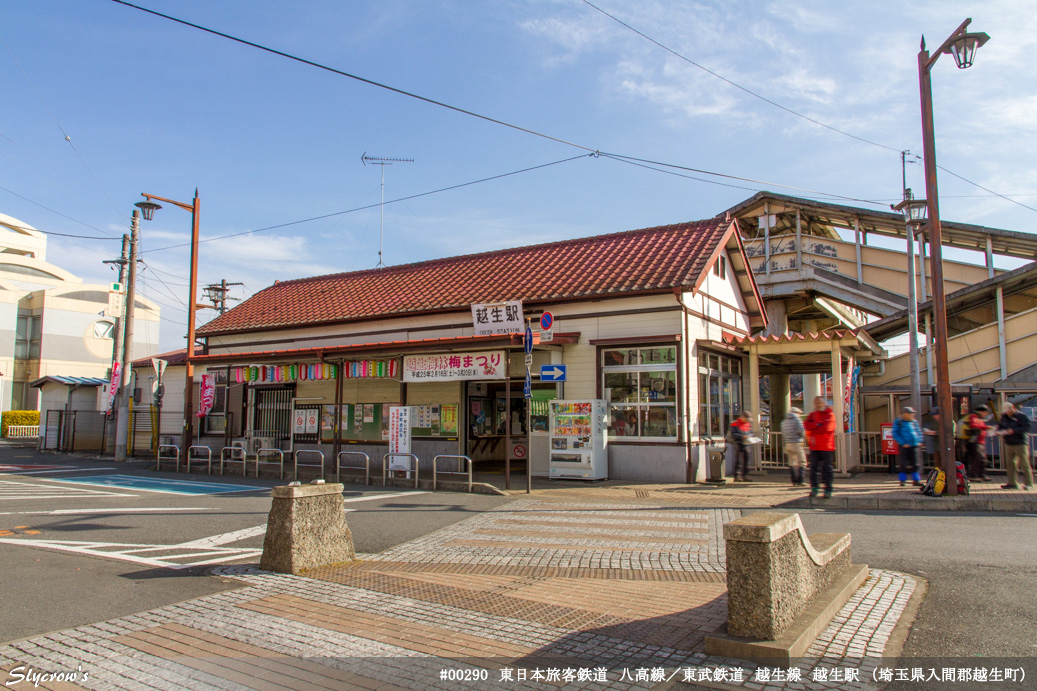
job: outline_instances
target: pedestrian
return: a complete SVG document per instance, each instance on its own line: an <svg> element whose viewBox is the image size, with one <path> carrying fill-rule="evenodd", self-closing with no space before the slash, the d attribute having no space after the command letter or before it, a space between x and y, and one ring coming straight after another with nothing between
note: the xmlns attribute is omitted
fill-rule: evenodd
<svg viewBox="0 0 1037 691"><path fill-rule="evenodd" d="M1011 403L1006 402L1002 408L1002 415L996 427L996 434L1003 436L1005 442L1006 456L1007 483L1001 487L1007 489L1018 489L1018 473L1023 475L1023 488L1029 490L1033 484L1033 472L1031 465L1028 444L1028 436L1030 429L1031 421Z"/></svg>
<svg viewBox="0 0 1037 691"><path fill-rule="evenodd" d="M915 417L915 410L911 407L905 407L901 415L894 422L892 432L893 437L899 448L899 477L901 486L905 486L908 473L912 475L913 485L922 486L918 465L918 450L924 438Z"/></svg>
<svg viewBox="0 0 1037 691"><path fill-rule="evenodd" d="M959 436L964 441L966 465L970 479L979 482L988 482L992 480L986 475L987 459L984 446L988 427L987 420L989 413L989 408L985 405L979 405L973 412L966 417L962 423L965 427L959 430Z"/></svg>
<svg viewBox="0 0 1037 691"><path fill-rule="evenodd" d="M804 467L806 463L804 446L805 430L801 417L803 410L792 406L781 425L784 442L784 449L790 472L792 486L802 486L804 482Z"/></svg>
<svg viewBox="0 0 1037 691"><path fill-rule="evenodd" d="M834 413L823 396L819 396L814 399L814 408L804 423L804 427L809 436L811 497L816 497L823 481L825 489L824 498L832 497L834 476L833 467L836 423Z"/></svg>
<svg viewBox="0 0 1037 691"><path fill-rule="evenodd" d="M750 412L743 410L738 417L731 424L728 435L728 439L735 447L735 482L751 482L748 475L749 469L748 440L752 433L752 427L750 419Z"/></svg>

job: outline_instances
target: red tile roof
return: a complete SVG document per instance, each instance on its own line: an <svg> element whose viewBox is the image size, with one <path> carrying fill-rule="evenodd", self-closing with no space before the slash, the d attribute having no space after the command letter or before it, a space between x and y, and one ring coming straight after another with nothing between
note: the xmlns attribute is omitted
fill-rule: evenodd
<svg viewBox="0 0 1037 691"><path fill-rule="evenodd" d="M720 216L707 220L482 253L404 265L279 282L259 292L198 330L199 336L287 327L466 309L472 304L520 300L527 304L555 302L586 298L668 292L676 288L693 288L733 226L731 222Z"/></svg>

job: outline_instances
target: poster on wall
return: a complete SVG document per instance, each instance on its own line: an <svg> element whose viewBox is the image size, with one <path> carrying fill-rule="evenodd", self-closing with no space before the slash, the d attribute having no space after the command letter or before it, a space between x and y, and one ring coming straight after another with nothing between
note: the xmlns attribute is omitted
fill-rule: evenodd
<svg viewBox="0 0 1037 691"><path fill-rule="evenodd" d="M441 433L448 436L456 435L458 427L457 424L457 405L443 405L441 408Z"/></svg>
<svg viewBox="0 0 1037 691"><path fill-rule="evenodd" d="M391 404L382 404L381 417L381 437L383 441L387 441L389 438L390 412Z"/></svg>
<svg viewBox="0 0 1037 691"><path fill-rule="evenodd" d="M198 417L205 417L211 410L213 406L215 394L215 378L213 374L202 374L199 390L199 410L197 414Z"/></svg>
<svg viewBox="0 0 1037 691"><path fill-rule="evenodd" d="M363 409L363 423L374 423L374 404L364 404Z"/></svg>

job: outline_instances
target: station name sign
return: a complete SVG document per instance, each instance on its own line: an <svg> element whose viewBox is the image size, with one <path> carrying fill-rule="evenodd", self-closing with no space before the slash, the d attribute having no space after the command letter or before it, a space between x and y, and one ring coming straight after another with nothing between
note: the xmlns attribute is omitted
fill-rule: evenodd
<svg viewBox="0 0 1037 691"><path fill-rule="evenodd" d="M520 300L497 303L472 304L471 308L475 335L490 335L523 334L525 329L522 304Z"/></svg>

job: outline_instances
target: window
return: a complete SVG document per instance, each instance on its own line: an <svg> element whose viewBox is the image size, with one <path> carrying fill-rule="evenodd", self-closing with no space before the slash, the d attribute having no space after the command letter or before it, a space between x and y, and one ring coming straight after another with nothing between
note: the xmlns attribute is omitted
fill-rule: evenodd
<svg viewBox="0 0 1037 691"><path fill-rule="evenodd" d="M210 371L214 376L214 396L212 409L205 419L206 433L223 433L226 429L227 421L227 388L228 384L227 371L222 369Z"/></svg>
<svg viewBox="0 0 1037 691"><path fill-rule="evenodd" d="M712 273L722 279L726 279L726 258L722 253L714 264L712 269Z"/></svg>
<svg viewBox="0 0 1037 691"><path fill-rule="evenodd" d="M19 309L17 315L15 349L15 359L27 359L34 360L40 358L40 343L42 335L42 315L37 311Z"/></svg>
<svg viewBox="0 0 1037 691"><path fill-rule="evenodd" d="M724 437L730 424L742 409L741 400L741 359L699 349L699 411L698 428L700 437Z"/></svg>
<svg viewBox="0 0 1037 691"><path fill-rule="evenodd" d="M103 320L94 322L92 331L94 338L109 339L114 339L114 334L115 326L113 322Z"/></svg>
<svg viewBox="0 0 1037 691"><path fill-rule="evenodd" d="M620 438L659 441L675 441L677 437L677 379L675 346L649 346L633 348L607 349L602 351L602 388L610 411L609 435L612 440Z"/></svg>

